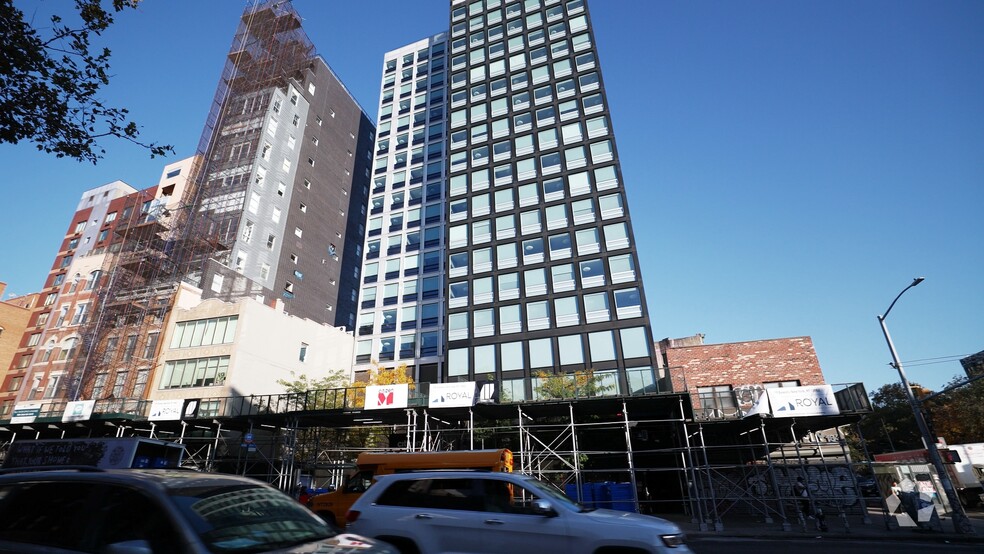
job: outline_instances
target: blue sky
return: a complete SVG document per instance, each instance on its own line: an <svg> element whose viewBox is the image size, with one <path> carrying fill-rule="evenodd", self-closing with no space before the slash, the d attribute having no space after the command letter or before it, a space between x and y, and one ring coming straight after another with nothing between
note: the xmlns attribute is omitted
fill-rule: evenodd
<svg viewBox="0 0 984 554"><path fill-rule="evenodd" d="M869 391L897 378L876 318L915 275L927 279L898 302L887 322L911 380L936 389L961 371L957 358L984 350L984 38L984 3L978 1L672 2L657 0L589 0L656 339L704 333L709 343L811 335L828 383L864 381ZM144 0L138 10L124 13L97 44L112 48L114 79L102 95L109 103L128 106L147 139L176 145L177 159L193 154L244 1ZM21 294L40 289L82 190L119 179L139 188L154 185L164 163L125 143L106 141L106 158L95 167L39 154L29 145L0 145L0 234L0 281L8 282L8 293ZM447 0L369 0L358 2L295 0L312 42L374 119L384 52L446 29ZM49 9L66 10L67 2L16 0L17 6L44 22Z"/></svg>

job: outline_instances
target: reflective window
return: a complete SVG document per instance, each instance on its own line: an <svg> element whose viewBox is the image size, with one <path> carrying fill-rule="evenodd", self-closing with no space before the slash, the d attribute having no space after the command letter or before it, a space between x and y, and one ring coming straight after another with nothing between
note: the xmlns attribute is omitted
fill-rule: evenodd
<svg viewBox="0 0 984 554"><path fill-rule="evenodd" d="M579 313L577 299L576 297L566 297L564 298L558 298L554 300L554 305L556 324L559 327L574 325L579 324Z"/></svg>
<svg viewBox="0 0 984 554"><path fill-rule="evenodd" d="M612 331L601 331L599 332L589 333L589 345L591 353L591 362L609 361L615 359L615 349Z"/></svg>
<svg viewBox="0 0 984 554"><path fill-rule="evenodd" d="M525 291L527 296L533 296L546 294L547 290L546 282L546 270L543 268L538 268L525 271L524 275Z"/></svg>
<svg viewBox="0 0 984 554"><path fill-rule="evenodd" d="M654 392L658 392L653 369L649 366L634 368L627 368L625 372L628 384L629 394L640 394Z"/></svg>
<svg viewBox="0 0 984 554"><path fill-rule="evenodd" d="M482 336L489 336L495 334L495 311L492 307L487 309L473 311L473 335L477 337Z"/></svg>
<svg viewBox="0 0 984 554"><path fill-rule="evenodd" d="M460 313L453 313L448 315L448 330L449 340L456 340L465 339L469 337L470 320L468 312L464 312Z"/></svg>
<svg viewBox="0 0 984 554"><path fill-rule="evenodd" d="M460 272L466 272L469 264L469 257L468 252L453 253L449 257L449 264L452 275L458 274Z"/></svg>
<svg viewBox="0 0 984 554"><path fill-rule="evenodd" d="M558 349L560 356L560 361L561 365L578 364L584 363L583 343L581 335L571 335L558 337Z"/></svg>
<svg viewBox="0 0 984 554"><path fill-rule="evenodd" d="M552 367L554 365L551 339L547 338L543 339L529 340L530 358L530 368L536 368Z"/></svg>
<svg viewBox="0 0 984 554"><path fill-rule="evenodd" d="M510 333L514 333L522 331L521 309L519 305L510 305L508 306L503 306L499 308L499 319L500 333L505 334Z"/></svg>
<svg viewBox="0 0 984 554"><path fill-rule="evenodd" d="M519 295L519 275L516 271L512 273L501 274L497 277L498 281L498 291L500 300L504 298L517 298Z"/></svg>
<svg viewBox="0 0 984 554"><path fill-rule="evenodd" d="M420 352L420 356L435 356L438 354L440 345L439 333L435 331L433 332L427 332L421 333L420 338L421 347Z"/></svg>
<svg viewBox="0 0 984 554"><path fill-rule="evenodd" d="M622 354L624 358L647 357L650 355L650 349L645 327L637 327L635 328L621 329L620 332Z"/></svg>
<svg viewBox="0 0 984 554"><path fill-rule="evenodd" d="M513 342L509 343L503 343L500 345L501 361L501 371L522 370L525 366L523 352L523 342Z"/></svg>
<svg viewBox="0 0 984 554"><path fill-rule="evenodd" d="M588 287L601 286L605 284L605 277L604 266L601 259L595 259L593 260L583 261L579 263L579 269L582 287Z"/></svg>
<svg viewBox="0 0 984 554"><path fill-rule="evenodd" d="M501 403L510 402L518 402L526 399L526 393L525 380L521 378L519 379L506 379L502 381L502 387L500 391L500 396L499 400Z"/></svg>
<svg viewBox="0 0 984 554"><path fill-rule="evenodd" d="M632 288L616 291L614 292L616 308L619 318L639 317L642 315L641 308L641 296L638 288Z"/></svg>
<svg viewBox="0 0 984 554"><path fill-rule="evenodd" d="M497 245L496 250L497 268L502 269L513 267L517 264L517 243L505 243Z"/></svg>
<svg viewBox="0 0 984 554"><path fill-rule="evenodd" d="M448 349L447 367L449 376L467 376L470 371L470 365L469 361L468 348Z"/></svg>
<svg viewBox="0 0 984 554"><path fill-rule="evenodd" d="M534 239L523 241L523 256L533 256L542 255L544 251L543 241L542 237Z"/></svg>
<svg viewBox="0 0 984 554"><path fill-rule="evenodd" d="M542 301L538 302L531 302L526 305L527 315L527 330L547 329L551 327L550 316L550 305L548 301Z"/></svg>
<svg viewBox="0 0 984 554"><path fill-rule="evenodd" d="M474 350L475 356L475 365L474 372L477 376L479 374L494 373L496 368L495 345L476 346Z"/></svg>

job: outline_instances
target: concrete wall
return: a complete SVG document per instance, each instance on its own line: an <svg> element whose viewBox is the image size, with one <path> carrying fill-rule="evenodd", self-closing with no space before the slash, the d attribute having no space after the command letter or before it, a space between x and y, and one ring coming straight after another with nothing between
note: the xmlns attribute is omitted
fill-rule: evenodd
<svg viewBox="0 0 984 554"><path fill-rule="evenodd" d="M175 309L164 333L161 353L148 398L156 399L196 398L280 394L285 389L276 382L280 379L293 380L292 371L298 376L303 374L312 379L325 377L335 370L341 370L350 379L354 336L337 328L285 314L280 303L274 309L253 298L243 298L229 303L216 298L200 301L200 291L184 284L175 302ZM167 389L160 389L166 363L169 361L229 355L229 367L224 383L208 386ZM170 348L176 323L231 315L239 315L233 343L196 347ZM299 360L302 342L308 345L304 361Z"/></svg>

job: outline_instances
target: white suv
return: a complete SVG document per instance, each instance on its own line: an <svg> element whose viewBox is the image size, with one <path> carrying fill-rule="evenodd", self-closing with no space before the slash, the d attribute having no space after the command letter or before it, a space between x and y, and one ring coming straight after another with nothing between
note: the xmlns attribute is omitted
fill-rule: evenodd
<svg viewBox="0 0 984 554"><path fill-rule="evenodd" d="M346 516L350 531L392 543L404 553L533 553L562 552L566 554L614 552L649 553L689 553L683 533L675 524L655 517L611 510L586 508L574 502L553 486L521 474L488 472L446 471L428 471L381 476L355 503Z"/></svg>

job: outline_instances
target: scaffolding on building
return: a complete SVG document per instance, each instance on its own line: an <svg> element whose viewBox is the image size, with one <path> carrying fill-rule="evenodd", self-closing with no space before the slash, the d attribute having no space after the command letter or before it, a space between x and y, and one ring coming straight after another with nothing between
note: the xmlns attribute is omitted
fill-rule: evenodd
<svg viewBox="0 0 984 554"><path fill-rule="evenodd" d="M365 388L332 389L275 395L198 399L198 406L209 406L175 421L150 421L103 413L82 425L48 425L87 436L144 436L184 443L188 452L187 463L201 470L248 475L268 482L291 493L300 482L315 487L340 487L353 469L358 454L365 451L392 452L509 448L514 453L515 469L553 483L586 504L652 514L686 513L699 528L721 530L727 521L751 517L789 529L808 526L807 512L793 488L799 476L810 486L810 512L824 511L832 525L870 524L869 499L862 496L857 477L871 464L852 454L842 428L856 423L871 407L851 399L866 396L860 384L841 387L836 394L841 415L791 418L754 416L712 419L697 418L689 394L672 392L568 398L548 401L485 403L459 408L427 408L427 396L415 391L405 409L364 410ZM43 422L60 421L60 415L50 414Z"/></svg>
<svg viewBox="0 0 984 554"><path fill-rule="evenodd" d="M469 409L449 410L414 406L381 414L341 403L331 410L307 410L295 399L252 399L256 412L245 416L249 428L226 427L228 442L213 451L220 456L210 466L263 479L290 491L307 476L315 487L339 487L359 452L458 450L508 448L514 452L516 470L549 481L586 504L654 514L684 512L702 529L722 529L728 519L753 517L789 529L808 526L808 515L793 488L799 476L810 486L811 511L821 510L846 529L854 525L871 523L866 500L861 494L857 475L864 473L866 463L853 457L841 428L857 421L864 408L847 406L842 415L784 419L758 416L712 420L695 419L688 394L661 394L645 396L619 396L530 403L480 404ZM290 419L279 420L275 417L282 406L293 404ZM246 432L254 437L249 445L239 442ZM339 399L353 396L341 389L334 393ZM216 440L206 432L201 440Z"/></svg>
<svg viewBox="0 0 984 554"><path fill-rule="evenodd" d="M200 289L209 275L230 275L226 296L254 296L266 290L229 267L229 248L239 232L240 216L246 205L246 188L257 176L254 162L273 87L285 88L290 80L300 77L311 64L315 49L300 28L300 18L289 2L254 2L242 17L223 70L181 198L170 202L153 188L127 196L112 244L105 255L100 282L91 306L93 317L78 329L79 351L66 367L68 389L60 403L83 399L114 399L118 405L113 412L128 413L145 397L161 348L159 342L182 281Z"/></svg>

